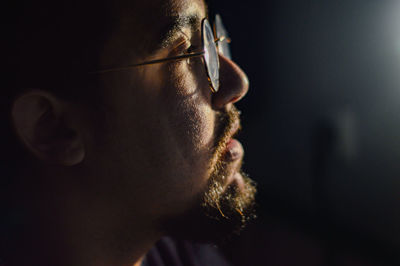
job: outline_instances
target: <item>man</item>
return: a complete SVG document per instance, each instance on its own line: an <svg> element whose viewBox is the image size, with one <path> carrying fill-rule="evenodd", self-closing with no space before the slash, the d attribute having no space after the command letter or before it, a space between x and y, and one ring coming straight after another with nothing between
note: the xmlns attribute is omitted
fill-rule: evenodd
<svg viewBox="0 0 400 266"><path fill-rule="evenodd" d="M225 31L218 16L215 37L207 17L206 4L201 0L150 0L86 1L42 1L18 3L7 11L5 34L10 45L3 49L3 97L2 101L4 127L2 139L3 154L1 159L3 172L2 197L3 223L1 233L1 254L5 265L132 265L150 264L156 241L166 236L178 239L200 241L217 241L232 232L239 231L252 214L255 189L253 183L240 170L243 153L242 145L232 137L240 128L239 115L233 104L242 98L248 90L248 81L244 73L229 57ZM164 239L164 246L171 247L178 242Z"/></svg>

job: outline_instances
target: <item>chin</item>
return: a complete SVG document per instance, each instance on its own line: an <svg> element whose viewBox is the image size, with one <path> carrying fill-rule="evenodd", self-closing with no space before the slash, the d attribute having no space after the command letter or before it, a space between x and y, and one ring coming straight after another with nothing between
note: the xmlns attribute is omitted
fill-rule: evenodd
<svg viewBox="0 0 400 266"><path fill-rule="evenodd" d="M237 182L233 181L227 185L220 176L213 176L210 180L208 188L202 195L198 197L196 206L177 217L170 217L162 222L163 226L162 230L165 234L179 239L195 241L195 242L221 244L226 241L232 236L241 232L245 227L247 223L255 218L255 196L256 190L254 181L247 177L245 174L241 173L243 183L239 185Z"/></svg>

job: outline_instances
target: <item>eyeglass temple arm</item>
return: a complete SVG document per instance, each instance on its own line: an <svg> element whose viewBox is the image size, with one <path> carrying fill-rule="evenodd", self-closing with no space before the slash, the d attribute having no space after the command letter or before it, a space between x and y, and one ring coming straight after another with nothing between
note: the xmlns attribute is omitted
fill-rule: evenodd
<svg viewBox="0 0 400 266"><path fill-rule="evenodd" d="M108 68L106 69L89 72L89 74L98 74L117 71L124 70L140 66L147 65L155 64L164 62L178 60L187 58L203 56L205 52L201 51L202 52L188 54L160 59L153 60L141 63L129 65L123 67L113 68ZM229 44L231 41L231 39L226 37L227 36L221 36L220 38L216 39L215 40L216 43L226 40Z"/></svg>
<svg viewBox="0 0 400 266"><path fill-rule="evenodd" d="M169 61L173 61L187 58L203 56L205 52L203 50L202 52L186 54L178 56L164 58L162 59L158 59L145 62L136 64L129 65L122 67L115 68L111 68L89 72L89 74L98 74L116 71L125 70L136 67L140 66L147 65L155 64Z"/></svg>

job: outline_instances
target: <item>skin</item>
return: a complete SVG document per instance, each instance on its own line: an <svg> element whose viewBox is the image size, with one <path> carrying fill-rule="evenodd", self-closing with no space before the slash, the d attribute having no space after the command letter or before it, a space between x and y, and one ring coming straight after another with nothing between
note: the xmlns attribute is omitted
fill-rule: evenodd
<svg viewBox="0 0 400 266"><path fill-rule="evenodd" d="M217 136L221 128L218 118L221 113L232 110L233 104L244 96L248 89L248 80L243 71L232 61L220 55L220 88L216 94L210 90L203 63L200 58L196 58L138 67L99 75L100 85L98 93L99 108L60 99L40 89L30 90L19 96L14 103L12 115L17 135L35 157L33 171L38 177L24 193L25 197L35 199L27 209L39 210L32 215L35 220L32 236L26 239L26 250L34 250L27 253L21 263L39 261L41 265L139 265L143 256L165 232L163 222L174 217L180 217L198 205L199 198L206 191L210 177L217 163L215 149L218 142ZM194 31L189 28L182 28L176 39L167 47L146 49L160 38L161 27L169 16L189 14L202 18L206 17L205 4L200 0L149 0L138 3L120 2L124 8L114 6L116 13L123 11L118 25L109 41L105 45L99 61L101 66L126 65L176 55L184 52L179 44L185 39L194 45L200 42L200 27ZM238 174L241 158L223 164L224 172L228 177L226 186L233 182L243 184ZM46 250L34 248L39 235ZM140 15L132 15L133 10L140 10ZM154 23L154 17L160 18L160 23Z"/></svg>

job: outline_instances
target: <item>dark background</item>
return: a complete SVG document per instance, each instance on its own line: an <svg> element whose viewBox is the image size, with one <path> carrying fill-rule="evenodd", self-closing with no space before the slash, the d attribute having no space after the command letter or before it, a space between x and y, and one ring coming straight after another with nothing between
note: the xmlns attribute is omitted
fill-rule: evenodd
<svg viewBox="0 0 400 266"><path fill-rule="evenodd" d="M233 58L248 74L250 81L249 94L237 105L242 111L243 131L239 138L245 147L245 169L258 183L259 219L240 236L233 239L225 248L226 255L238 265L400 265L400 49L400 1L373 0L350 0L242 1L214 0L209 3L211 11L220 13L230 34Z"/></svg>

